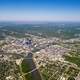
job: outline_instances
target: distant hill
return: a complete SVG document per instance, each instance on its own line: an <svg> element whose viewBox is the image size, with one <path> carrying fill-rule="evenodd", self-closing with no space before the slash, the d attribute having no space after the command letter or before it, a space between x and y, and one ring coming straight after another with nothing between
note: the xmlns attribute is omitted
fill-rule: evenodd
<svg viewBox="0 0 80 80"><path fill-rule="evenodd" d="M35 24L19 24L15 23L17 24L11 23L5 23L5 25L0 24L4 27L1 27L0 30L5 30L16 32L24 34L25 33L31 33L31 34L45 37L54 37L67 38L71 38L80 37L80 24L78 23L49 23ZM2 31L1 31L0 33L4 32ZM5 32L7 31L4 31Z"/></svg>

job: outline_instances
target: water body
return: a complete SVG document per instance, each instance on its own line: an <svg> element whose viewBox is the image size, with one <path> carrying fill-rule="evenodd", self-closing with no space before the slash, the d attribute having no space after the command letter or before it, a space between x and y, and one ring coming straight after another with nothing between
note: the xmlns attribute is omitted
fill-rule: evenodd
<svg viewBox="0 0 80 80"><path fill-rule="evenodd" d="M36 66L34 62L32 56L33 58L33 54L31 53L30 53L26 56L25 61L26 59L25 64L29 64L28 65L24 67L27 68L27 66L29 66L28 71L26 73L30 71L31 71L36 68ZM38 80L42 80L40 74L38 70L37 69L31 73L28 73L32 76L25 75L28 76L28 79L26 77L26 80ZM4 53L4 52L0 50L0 55L8 55L6 56L11 55L18 57L21 57L23 55L14 54L8 53ZM24 61L24 60L23 59L23 61ZM30 77L30 78L29 79L29 77Z"/></svg>
<svg viewBox="0 0 80 80"><path fill-rule="evenodd" d="M30 52L26 58L26 63L28 63L29 69L29 71L31 71L36 68L36 65L35 64L32 57L33 57L33 54L31 53ZM41 77L39 71L36 69L36 70L31 73L30 72L32 79L30 80L41 80Z"/></svg>

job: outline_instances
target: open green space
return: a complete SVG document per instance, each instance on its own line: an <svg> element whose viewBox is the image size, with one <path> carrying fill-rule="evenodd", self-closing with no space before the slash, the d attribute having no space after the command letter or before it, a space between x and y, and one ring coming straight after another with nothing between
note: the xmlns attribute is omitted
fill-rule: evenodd
<svg viewBox="0 0 80 80"><path fill-rule="evenodd" d="M73 57L69 56L66 55L65 58L65 60L71 62L75 64L79 67L80 67L80 57L76 56L71 56Z"/></svg>

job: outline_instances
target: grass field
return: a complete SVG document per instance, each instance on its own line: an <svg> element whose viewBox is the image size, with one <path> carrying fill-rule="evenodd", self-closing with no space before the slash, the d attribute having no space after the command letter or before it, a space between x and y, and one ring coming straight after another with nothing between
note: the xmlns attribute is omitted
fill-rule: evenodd
<svg viewBox="0 0 80 80"><path fill-rule="evenodd" d="M80 66L80 57L74 56L70 57L72 56L65 56L65 60L73 63L77 65L78 65L79 68Z"/></svg>

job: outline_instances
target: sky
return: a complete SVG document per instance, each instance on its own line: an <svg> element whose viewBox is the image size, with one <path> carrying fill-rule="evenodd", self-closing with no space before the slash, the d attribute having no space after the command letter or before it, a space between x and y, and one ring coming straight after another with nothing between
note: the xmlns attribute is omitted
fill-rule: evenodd
<svg viewBox="0 0 80 80"><path fill-rule="evenodd" d="M0 21L80 21L80 0L0 0Z"/></svg>

